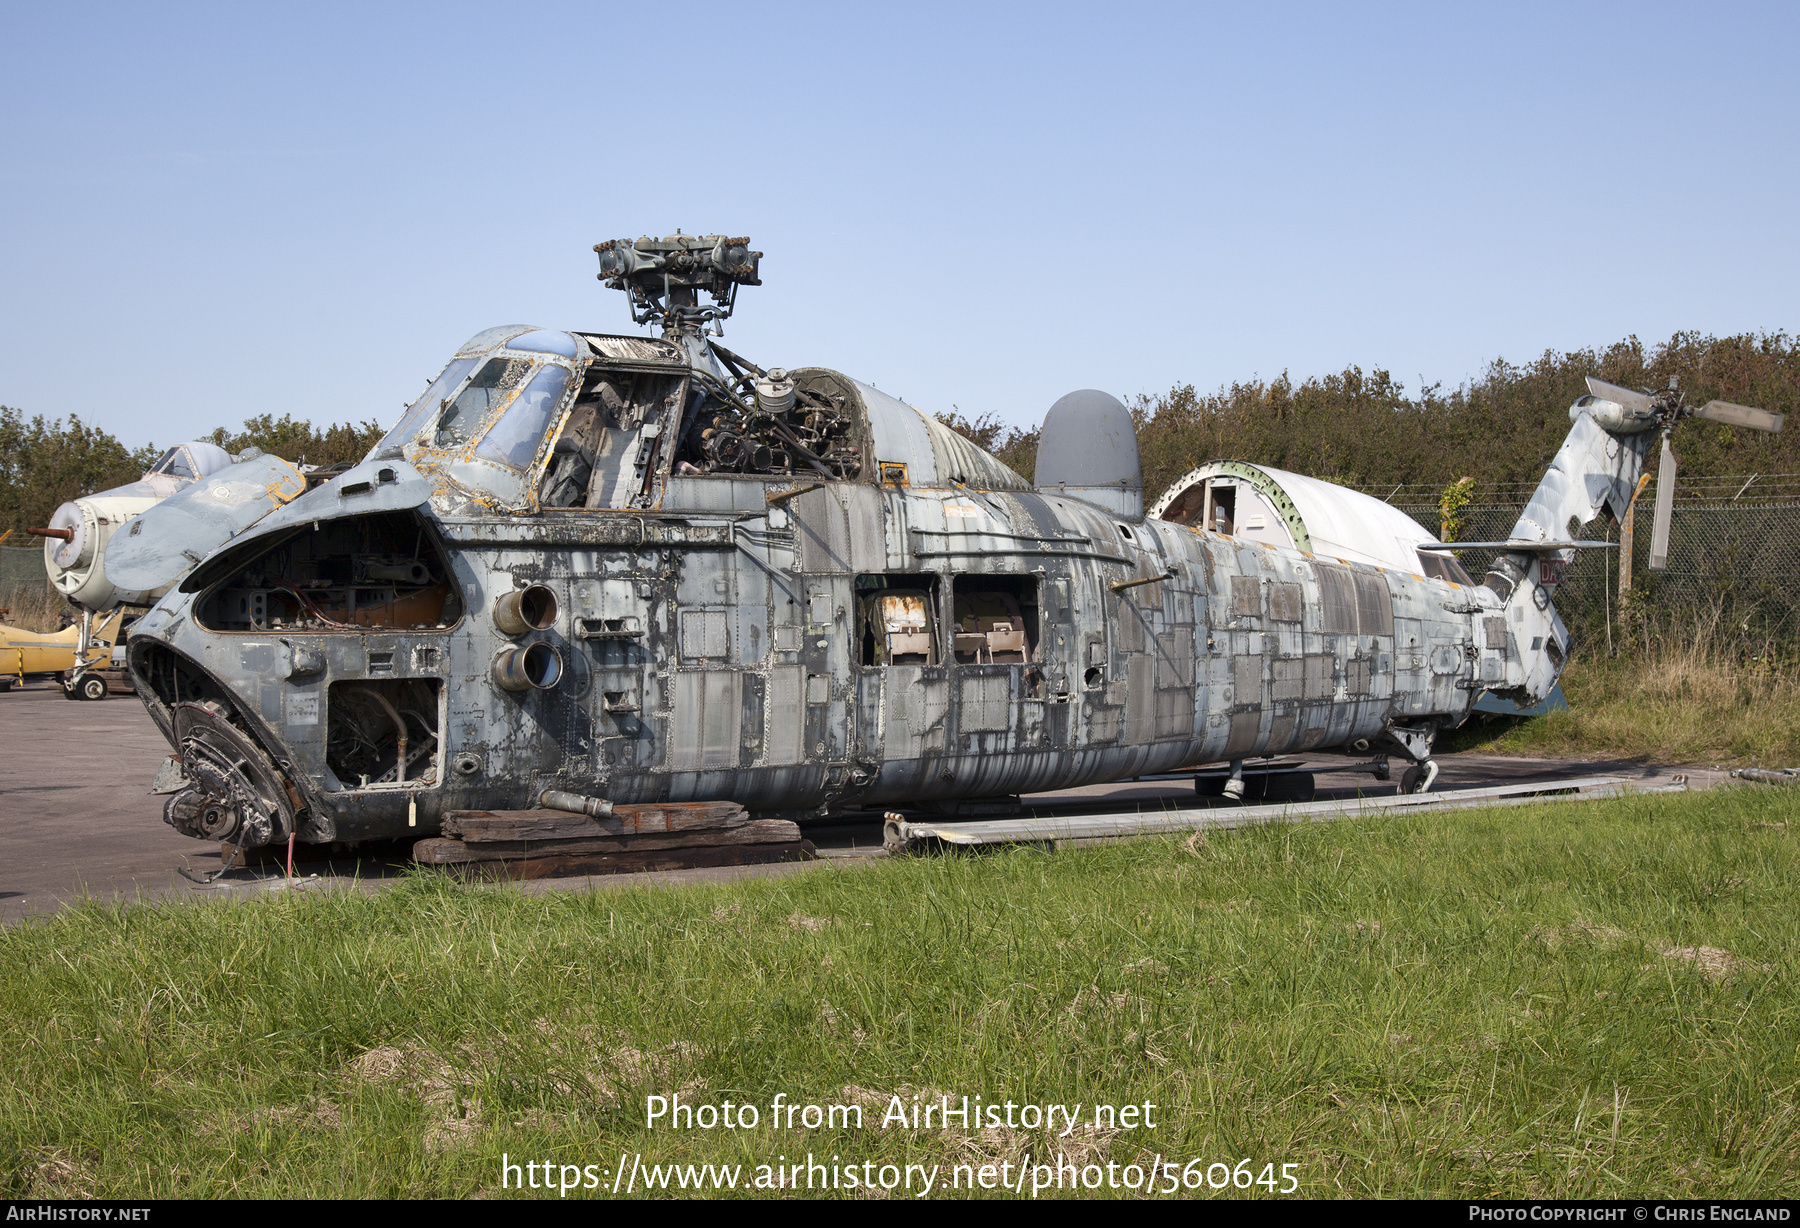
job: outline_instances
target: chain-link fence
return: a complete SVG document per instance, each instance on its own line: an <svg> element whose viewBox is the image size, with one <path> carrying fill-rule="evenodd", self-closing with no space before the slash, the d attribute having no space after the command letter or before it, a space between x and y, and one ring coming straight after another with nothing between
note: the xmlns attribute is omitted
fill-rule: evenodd
<svg viewBox="0 0 1800 1228"><path fill-rule="evenodd" d="M62 623L69 607L61 595L49 584L42 544L35 544L29 547L0 546L0 608L8 624L35 631L53 631Z"/></svg>
<svg viewBox="0 0 1800 1228"><path fill-rule="evenodd" d="M1647 488L1635 508L1628 598L1637 613L1680 616L1685 622L1719 620L1736 630L1761 638L1800 640L1800 475L1739 475L1731 477L1684 477L1678 482L1671 522L1667 570L1649 571L1654 487ZM1579 551L1556 594L1556 606L1574 633L1589 641L1607 634L1620 622L1622 569L1617 551ZM1460 509L1457 538L1473 542L1507 539L1532 489L1474 492L1479 500ZM1415 486L1377 492L1436 535L1442 529L1441 511L1434 492ZM1464 568L1479 581L1495 552L1472 550L1459 554ZM1584 539L1619 542L1621 529L1601 518L1585 526Z"/></svg>
<svg viewBox="0 0 1800 1228"><path fill-rule="evenodd" d="M19 585L39 586L47 582L44 551L41 543L23 548L8 545L0 548L0 586L11 587Z"/></svg>

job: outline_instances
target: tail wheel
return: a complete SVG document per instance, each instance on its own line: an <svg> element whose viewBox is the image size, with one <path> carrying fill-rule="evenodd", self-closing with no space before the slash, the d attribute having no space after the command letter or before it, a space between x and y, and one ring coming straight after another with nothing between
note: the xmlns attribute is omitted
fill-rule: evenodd
<svg viewBox="0 0 1800 1228"><path fill-rule="evenodd" d="M107 697L107 685L105 679L97 675L88 675L79 682L78 687L80 698L91 701L102 700Z"/></svg>

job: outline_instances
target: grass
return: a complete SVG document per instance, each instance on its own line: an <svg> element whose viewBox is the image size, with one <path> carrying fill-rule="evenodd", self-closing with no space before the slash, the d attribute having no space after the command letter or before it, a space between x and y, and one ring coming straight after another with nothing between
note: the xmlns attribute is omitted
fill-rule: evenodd
<svg viewBox="0 0 1800 1228"><path fill-rule="evenodd" d="M1791 646L1752 645L1718 634L1705 624L1661 632L1615 656L1592 644L1572 660L1562 680L1570 711L1527 720L1479 717L1441 743L1444 749L1475 749L1529 755L1625 758L1668 763L1719 763L1731 766L1800 766L1800 665Z"/></svg>
<svg viewBox="0 0 1800 1228"><path fill-rule="evenodd" d="M1800 1193L1800 1004L1796 1000L1800 867L1793 793L1762 786L1676 796L1241 831L1062 852L914 859L713 886L531 895L423 875L372 895L285 892L245 903L85 906L0 932L0 1178L9 1196L498 1196L501 1156L597 1166L605 1183L623 1151L658 1162L764 1163L780 1156L976 1167L1062 1149L1081 1162L1291 1163L1302 1193L1317 1196L1795 1196ZM943 1092L1002 1102L1156 1104L1157 1130L1079 1130L1057 1141L1028 1130L878 1129L888 1097ZM647 1129L644 1097L678 1093L691 1103L763 1105L753 1131ZM777 1092L802 1103L866 1103L864 1129L772 1130L767 1108Z"/></svg>

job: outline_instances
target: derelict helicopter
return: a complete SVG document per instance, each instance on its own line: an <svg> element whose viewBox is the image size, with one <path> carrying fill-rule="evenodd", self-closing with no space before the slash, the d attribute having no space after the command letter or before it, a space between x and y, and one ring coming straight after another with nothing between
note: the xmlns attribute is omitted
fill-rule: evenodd
<svg viewBox="0 0 1800 1228"><path fill-rule="evenodd" d="M759 284L759 256L744 238L678 236L599 244L600 275L660 338L508 325L471 337L362 463L311 490L210 477L138 516L106 546L108 575L137 588L175 585L137 625L128 654L139 694L180 758L164 778L166 820L191 836L255 846L290 837L312 844L431 834L449 810L528 808L549 788L620 803L732 799L757 814L804 818L851 809L1004 797L1230 760L1238 794L1244 758L1325 749L1405 759L1404 790L1431 787L1433 738L1464 720L1479 689L1541 700L1564 667L1570 639L1551 602L1581 522L1627 508L1652 434L1695 410L1599 384L1570 409L1574 426L1483 584L1412 554L1376 560L1216 530L1207 487L1196 515L1147 518L1131 416L1113 396L1080 390L1049 409L1032 484L924 412L833 369L760 367L712 340L742 286Z"/></svg>

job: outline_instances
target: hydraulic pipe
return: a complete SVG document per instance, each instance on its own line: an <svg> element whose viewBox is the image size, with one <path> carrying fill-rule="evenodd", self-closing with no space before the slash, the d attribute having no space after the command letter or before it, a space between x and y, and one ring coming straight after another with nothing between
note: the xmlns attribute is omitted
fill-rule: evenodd
<svg viewBox="0 0 1800 1228"><path fill-rule="evenodd" d="M602 818L612 816L614 809L613 803L604 799L558 790L546 790L540 795L539 804L545 808Z"/></svg>
<svg viewBox="0 0 1800 1228"><path fill-rule="evenodd" d="M404 719L391 702L376 689L371 688L368 692L385 710L395 725L397 733L396 783L405 783L408 755L408 734Z"/></svg>

